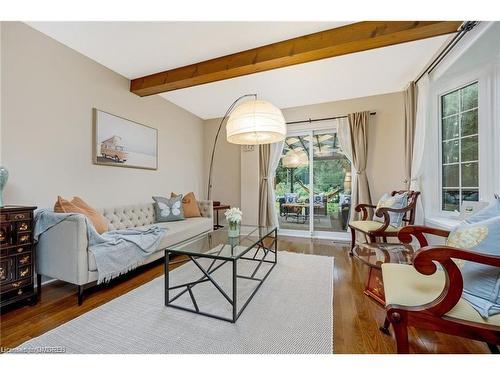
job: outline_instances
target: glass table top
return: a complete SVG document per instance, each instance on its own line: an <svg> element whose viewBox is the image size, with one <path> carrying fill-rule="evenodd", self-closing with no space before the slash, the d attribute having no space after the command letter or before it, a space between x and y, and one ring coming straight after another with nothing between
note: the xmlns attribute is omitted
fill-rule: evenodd
<svg viewBox="0 0 500 375"><path fill-rule="evenodd" d="M409 244L397 243L366 243L357 245L353 250L354 255L364 263L376 268L381 268L382 263L388 263L411 264L413 259L414 251L413 247Z"/></svg>
<svg viewBox="0 0 500 375"><path fill-rule="evenodd" d="M168 246L165 250L176 253L196 256L201 255L213 258L226 259L237 259L245 254L251 249L268 236L272 236L277 227L265 227L242 225L240 229L240 237L229 237L227 228L223 228L212 232L202 234L179 244Z"/></svg>

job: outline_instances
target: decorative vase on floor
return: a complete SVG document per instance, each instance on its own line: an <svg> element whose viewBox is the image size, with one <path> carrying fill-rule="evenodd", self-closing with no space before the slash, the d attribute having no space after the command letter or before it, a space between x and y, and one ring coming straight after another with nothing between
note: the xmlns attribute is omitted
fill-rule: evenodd
<svg viewBox="0 0 500 375"><path fill-rule="evenodd" d="M240 233L240 225L242 217L242 213L240 209L235 207L234 207L225 211L226 221L227 219L228 225L228 237L239 237Z"/></svg>
<svg viewBox="0 0 500 375"><path fill-rule="evenodd" d="M2 166L0 166L0 207L2 207L4 206L3 199L3 190L7 182L9 175L9 173L7 169Z"/></svg>

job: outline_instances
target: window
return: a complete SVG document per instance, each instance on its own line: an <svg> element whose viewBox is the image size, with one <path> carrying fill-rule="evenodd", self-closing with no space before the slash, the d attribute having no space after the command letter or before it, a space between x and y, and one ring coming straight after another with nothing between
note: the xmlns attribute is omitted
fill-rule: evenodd
<svg viewBox="0 0 500 375"><path fill-rule="evenodd" d="M478 95L478 83L475 82L441 96L441 179L442 211L449 211L460 210L462 201L479 201L479 178Z"/></svg>

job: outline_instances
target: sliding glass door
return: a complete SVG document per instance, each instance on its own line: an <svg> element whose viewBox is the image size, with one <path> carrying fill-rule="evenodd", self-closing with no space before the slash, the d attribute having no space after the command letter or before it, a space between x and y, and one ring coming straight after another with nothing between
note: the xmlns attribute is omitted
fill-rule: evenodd
<svg viewBox="0 0 500 375"><path fill-rule="evenodd" d="M310 232L309 213L309 193L307 189L310 178L310 159L309 155L310 143L310 136L306 134L298 134L286 138L282 156L276 174L275 188L277 211L279 216L280 228L287 230L292 230L306 232Z"/></svg>
<svg viewBox="0 0 500 375"><path fill-rule="evenodd" d="M340 148L337 133L332 131L322 131L313 133L313 178L314 194L313 199L314 203L313 230L317 232L345 232L347 228L350 207L351 171L351 164L342 152Z"/></svg>
<svg viewBox="0 0 500 375"><path fill-rule="evenodd" d="M313 130L292 133L286 138L285 145L280 163L276 173L275 187L276 205L280 226L280 231L284 234L318 237L344 237L348 222L350 208L351 172L351 164L342 152L339 143L336 131L332 129L312 131Z"/></svg>

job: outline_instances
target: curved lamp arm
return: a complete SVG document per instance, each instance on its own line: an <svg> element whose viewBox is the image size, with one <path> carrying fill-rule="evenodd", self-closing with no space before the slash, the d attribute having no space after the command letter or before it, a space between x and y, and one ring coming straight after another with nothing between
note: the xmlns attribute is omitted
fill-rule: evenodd
<svg viewBox="0 0 500 375"><path fill-rule="evenodd" d="M207 195L207 200L211 200L212 180L212 174L214 158L218 138L224 122L239 101L244 98L253 96L257 100L257 94L245 94L236 99L230 106L222 118L217 131L214 141L211 157L208 180Z"/></svg>

